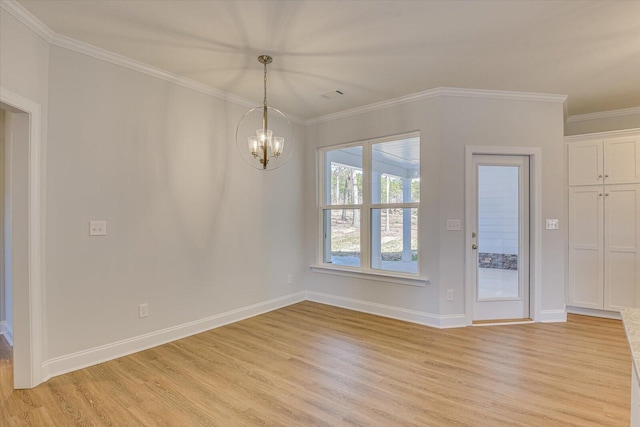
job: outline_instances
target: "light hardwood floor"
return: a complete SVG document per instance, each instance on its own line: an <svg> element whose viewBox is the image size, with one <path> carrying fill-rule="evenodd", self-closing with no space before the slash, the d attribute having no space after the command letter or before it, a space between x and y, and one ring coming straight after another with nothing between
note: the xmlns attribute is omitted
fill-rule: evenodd
<svg viewBox="0 0 640 427"><path fill-rule="evenodd" d="M570 315L568 323L531 324L439 330L314 303L304 302L155 348L55 378L31 390L13 391L10 386L11 361L0 361L0 425L70 426L74 425L149 426L239 426L262 425L303 426L445 426L449 425L488 426L585 426L629 426L631 361L621 321Z"/></svg>

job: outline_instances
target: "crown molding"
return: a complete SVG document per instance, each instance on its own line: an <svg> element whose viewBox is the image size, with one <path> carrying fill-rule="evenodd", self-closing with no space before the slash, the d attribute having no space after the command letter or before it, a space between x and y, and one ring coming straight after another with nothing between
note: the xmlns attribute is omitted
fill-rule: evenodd
<svg viewBox="0 0 640 427"><path fill-rule="evenodd" d="M547 94L524 92L518 92L491 90L472 89L440 87L412 94L355 108L310 119L305 121L305 125L312 125L344 118L409 103L443 96L454 97L510 100L540 102L549 102L564 103L567 99L566 95Z"/></svg>
<svg viewBox="0 0 640 427"><path fill-rule="evenodd" d="M563 141L568 142L590 140L597 140L613 138L621 137L636 136L640 135L640 128L634 128L630 129L618 130L612 131L608 131L585 134L580 134L565 136Z"/></svg>
<svg viewBox="0 0 640 427"><path fill-rule="evenodd" d="M573 115L568 117L567 122L576 122L594 120L599 119L612 118L633 115L640 115L640 107L632 107L630 108L591 113L577 115Z"/></svg>
<svg viewBox="0 0 640 427"><path fill-rule="evenodd" d="M332 121L369 112L400 105L416 101L432 98L438 96L438 92L440 88L436 88L422 92L412 94L392 99L374 103L334 113L329 114L306 120L304 125L312 125Z"/></svg>
<svg viewBox="0 0 640 427"><path fill-rule="evenodd" d="M53 45L78 53L98 59L154 77L209 95L238 104L248 107L255 107L256 104L246 99L209 86L191 79L180 76L156 67L104 49L58 34L55 34L52 40Z"/></svg>
<svg viewBox="0 0 640 427"><path fill-rule="evenodd" d="M198 82L132 59L127 57L65 36L56 33L28 11L15 0L0 0L0 6L50 44L63 48L149 75L215 97L248 107L256 107L255 103L243 98Z"/></svg>
<svg viewBox="0 0 640 427"><path fill-rule="evenodd" d="M247 107L252 108L257 105L246 99L190 79L132 59L128 57L70 38L56 33L28 11L15 0L0 0L0 6L50 44L95 58L139 72L209 95ZM335 120L404 104L441 96L492 99L543 102L554 102L565 103L567 96L563 95L472 89L440 87L343 111L305 120L287 113L289 120L299 125L311 125Z"/></svg>
<svg viewBox="0 0 640 427"><path fill-rule="evenodd" d="M196 81L132 59L128 57L56 33L33 15L15 0L0 0L0 7L8 12L18 20L50 44L78 53L82 54L160 79L208 95L249 108L256 107L256 103L230 93L212 87ZM299 125L305 124L303 119L287 113L288 120Z"/></svg>
<svg viewBox="0 0 640 427"><path fill-rule="evenodd" d="M0 0L0 8L5 10L47 42L51 43L55 37L56 33L38 19L15 0Z"/></svg>
<svg viewBox="0 0 640 427"><path fill-rule="evenodd" d="M437 89L440 91L439 95L443 96L490 99L511 100L521 101L544 102L564 103L567 99L567 95L552 94L525 92L520 92L493 90L472 89L442 87Z"/></svg>

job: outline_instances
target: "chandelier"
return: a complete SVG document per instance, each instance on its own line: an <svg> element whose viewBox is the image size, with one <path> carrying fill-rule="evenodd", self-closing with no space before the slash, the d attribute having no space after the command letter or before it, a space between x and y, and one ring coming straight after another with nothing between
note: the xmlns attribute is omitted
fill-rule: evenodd
<svg viewBox="0 0 640 427"><path fill-rule="evenodd" d="M244 114L236 128L236 145L243 159L251 166L263 170L272 170L279 167L288 160L293 150L293 133L290 121L281 111L267 105L267 65L271 63L273 59L268 55L260 55L257 60L264 66L264 97L262 106L253 108Z"/></svg>

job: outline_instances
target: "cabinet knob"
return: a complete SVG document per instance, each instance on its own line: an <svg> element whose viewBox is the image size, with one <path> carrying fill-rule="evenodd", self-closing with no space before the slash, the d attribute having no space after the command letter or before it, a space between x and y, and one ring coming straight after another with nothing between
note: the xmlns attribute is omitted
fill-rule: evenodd
<svg viewBox="0 0 640 427"><path fill-rule="evenodd" d="M608 178L610 176L607 174L605 174L605 178Z"/></svg>
<svg viewBox="0 0 640 427"><path fill-rule="evenodd" d="M598 175L598 179L602 179L604 177L602 175Z"/></svg>
<svg viewBox="0 0 640 427"><path fill-rule="evenodd" d="M605 196L609 196L609 193L605 193Z"/></svg>
<svg viewBox="0 0 640 427"><path fill-rule="evenodd" d="M599 193L598 196L600 196L600 197L604 195L601 193Z"/></svg>

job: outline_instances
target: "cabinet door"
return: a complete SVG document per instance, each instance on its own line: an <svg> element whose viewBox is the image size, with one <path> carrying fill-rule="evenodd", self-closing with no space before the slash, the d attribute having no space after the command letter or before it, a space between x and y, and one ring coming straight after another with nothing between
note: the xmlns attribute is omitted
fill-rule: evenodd
<svg viewBox="0 0 640 427"><path fill-rule="evenodd" d="M568 177L569 185L597 185L603 183L603 167L604 163L603 156L603 144L601 140L596 141L589 141L570 143L568 145Z"/></svg>
<svg viewBox="0 0 640 427"><path fill-rule="evenodd" d="M640 307L640 231L637 227L640 223L640 183L631 185L616 185L604 187L605 195L605 229L604 262L605 277L604 282L604 309L618 311L624 307Z"/></svg>
<svg viewBox="0 0 640 427"><path fill-rule="evenodd" d="M604 205L603 186L579 186L569 188L569 281L567 291L568 305L572 306L598 309L602 309L604 292L603 283L603 271L604 223L603 219Z"/></svg>
<svg viewBox="0 0 640 427"><path fill-rule="evenodd" d="M604 184L611 184L640 183L640 136L634 136L635 137L616 138L604 140Z"/></svg>

